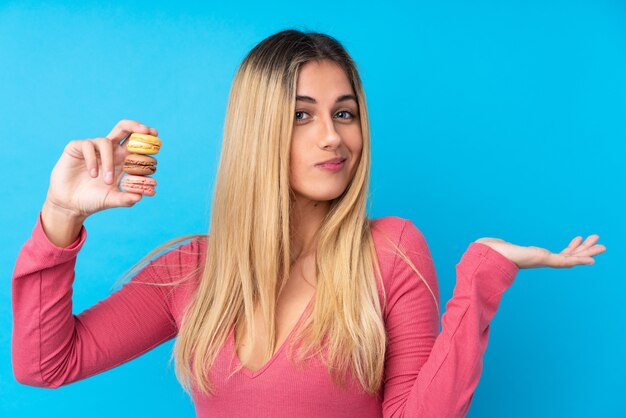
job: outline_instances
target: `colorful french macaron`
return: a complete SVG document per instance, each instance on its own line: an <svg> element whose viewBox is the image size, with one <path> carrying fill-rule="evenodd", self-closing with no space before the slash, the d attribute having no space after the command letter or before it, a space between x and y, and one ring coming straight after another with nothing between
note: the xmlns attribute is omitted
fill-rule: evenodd
<svg viewBox="0 0 626 418"><path fill-rule="evenodd" d="M156 168L157 160L154 158L147 155L135 154L130 154L125 157L123 168L123 171L128 174L137 175L148 175L156 173Z"/></svg>
<svg viewBox="0 0 626 418"><path fill-rule="evenodd" d="M155 154L159 152L162 143L159 138L151 135L138 133L132 133L125 143L128 151L132 153L145 155L146 154Z"/></svg>
<svg viewBox="0 0 626 418"><path fill-rule="evenodd" d="M136 175L126 175L122 180L121 187L127 192L137 193L148 196L154 196L156 193L155 187L157 184L156 180L152 177Z"/></svg>

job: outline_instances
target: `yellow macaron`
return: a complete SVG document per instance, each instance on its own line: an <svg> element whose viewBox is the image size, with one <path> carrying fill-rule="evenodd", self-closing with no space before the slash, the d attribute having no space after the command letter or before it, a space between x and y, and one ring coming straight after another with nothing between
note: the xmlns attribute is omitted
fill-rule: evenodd
<svg viewBox="0 0 626 418"><path fill-rule="evenodd" d="M132 153L139 154L155 154L159 152L161 145L161 140L157 137L151 135L138 133L132 133L126 142L126 146L128 151Z"/></svg>

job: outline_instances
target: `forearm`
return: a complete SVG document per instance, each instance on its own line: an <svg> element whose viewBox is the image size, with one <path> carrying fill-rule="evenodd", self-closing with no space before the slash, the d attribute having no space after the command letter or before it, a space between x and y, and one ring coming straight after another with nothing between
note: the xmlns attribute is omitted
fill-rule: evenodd
<svg viewBox="0 0 626 418"><path fill-rule="evenodd" d="M407 407L419 416L462 417L467 413L480 378L483 366L483 358L488 343L490 323L495 315L505 290L511 285L518 269L493 250L474 245L463 261L457 265L457 283L453 296L446 305L446 312L442 318L442 330L433 347L431 356L422 368L407 402Z"/></svg>
<svg viewBox="0 0 626 418"><path fill-rule="evenodd" d="M417 285L417 279L408 273L406 268L398 268L394 293L402 295L402 302L396 301L387 323L391 341L387 366L384 413L384 417L419 416L454 418L465 416L480 378L489 335L489 325L497 310L504 292L512 283L518 270L514 264L495 251L482 244L475 243L470 246L457 266L457 281L452 297L446 305L446 311L442 318L442 330L438 331L439 322L435 308L428 298L426 286ZM433 289L437 284L432 263L422 249L421 269ZM413 236L408 242L420 241ZM434 341L428 350L428 341ZM413 248L419 248L421 244L414 244ZM421 262L416 256L417 266Z"/></svg>

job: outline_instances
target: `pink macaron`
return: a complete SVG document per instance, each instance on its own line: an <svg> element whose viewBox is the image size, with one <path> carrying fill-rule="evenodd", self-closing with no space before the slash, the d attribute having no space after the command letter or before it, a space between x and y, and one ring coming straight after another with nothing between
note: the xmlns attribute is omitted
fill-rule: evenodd
<svg viewBox="0 0 626 418"><path fill-rule="evenodd" d="M127 192L137 193L148 196L153 196L157 193L154 187L157 185L156 179L148 176L132 175L126 175L122 180L121 187Z"/></svg>

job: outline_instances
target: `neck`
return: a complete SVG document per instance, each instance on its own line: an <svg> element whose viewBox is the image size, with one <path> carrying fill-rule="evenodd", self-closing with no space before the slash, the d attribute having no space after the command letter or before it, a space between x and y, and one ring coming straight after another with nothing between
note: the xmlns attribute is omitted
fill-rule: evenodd
<svg viewBox="0 0 626 418"><path fill-rule="evenodd" d="M314 235L319 229L324 218L327 214L330 208L330 201L318 201L302 198L298 198L292 203L291 222L291 253L292 262L309 254L315 250Z"/></svg>

